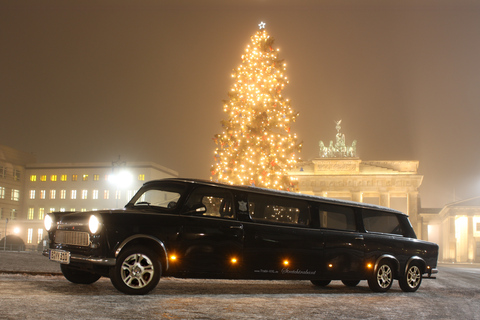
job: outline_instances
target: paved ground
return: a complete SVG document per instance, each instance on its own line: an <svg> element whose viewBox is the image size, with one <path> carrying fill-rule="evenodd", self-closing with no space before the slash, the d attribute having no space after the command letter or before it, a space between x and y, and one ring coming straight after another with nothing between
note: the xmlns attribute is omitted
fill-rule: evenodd
<svg viewBox="0 0 480 320"><path fill-rule="evenodd" d="M145 296L128 296L116 291L106 277L91 285L76 285L68 282L60 273L60 266L38 253L26 252L0 252L0 319L210 319L378 319L480 319L480 265L455 266L451 265L441 265L437 280L424 280L420 289L414 293L403 293L397 283L385 294L371 293L365 280L354 288L345 287L337 280L325 288L318 288L305 281L267 281L193 280L162 278L157 288Z"/></svg>
<svg viewBox="0 0 480 320"><path fill-rule="evenodd" d="M44 257L41 253L37 252L26 251L20 252L0 251L0 272L7 273L20 273L25 272L31 274L61 274L60 267L58 263L49 261L47 257Z"/></svg>

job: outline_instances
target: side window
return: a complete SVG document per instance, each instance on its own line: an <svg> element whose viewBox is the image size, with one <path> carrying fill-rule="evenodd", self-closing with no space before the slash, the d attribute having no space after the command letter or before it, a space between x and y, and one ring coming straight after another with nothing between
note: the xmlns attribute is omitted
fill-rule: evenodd
<svg viewBox="0 0 480 320"><path fill-rule="evenodd" d="M235 217L233 205L233 198L230 192L219 188L207 187L199 187L192 192L186 204L188 210L205 209L201 211L193 211L193 213L198 212L199 215L234 219Z"/></svg>
<svg viewBox="0 0 480 320"><path fill-rule="evenodd" d="M353 208L328 205L321 205L319 209L319 215L320 227L323 228L333 229L340 230L355 231L357 230L355 220L355 214Z"/></svg>
<svg viewBox="0 0 480 320"><path fill-rule="evenodd" d="M378 211L370 210L363 210L363 220L366 231L386 233L403 235L403 230L399 221L398 217L394 213Z"/></svg>
<svg viewBox="0 0 480 320"><path fill-rule="evenodd" d="M310 223L310 215L308 205L307 203L299 200L291 200L279 197L272 196L250 195L248 200L249 202L249 212L252 219L256 221L265 221L289 224L301 225L308 226Z"/></svg>

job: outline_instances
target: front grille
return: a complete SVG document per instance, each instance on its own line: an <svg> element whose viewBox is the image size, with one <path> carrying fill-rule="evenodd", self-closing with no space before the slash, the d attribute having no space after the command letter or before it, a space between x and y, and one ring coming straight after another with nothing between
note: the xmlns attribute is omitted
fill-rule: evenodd
<svg viewBox="0 0 480 320"><path fill-rule="evenodd" d="M90 244L90 236L88 232L69 231L57 230L56 233L55 239L55 243L70 245L83 246L89 246Z"/></svg>

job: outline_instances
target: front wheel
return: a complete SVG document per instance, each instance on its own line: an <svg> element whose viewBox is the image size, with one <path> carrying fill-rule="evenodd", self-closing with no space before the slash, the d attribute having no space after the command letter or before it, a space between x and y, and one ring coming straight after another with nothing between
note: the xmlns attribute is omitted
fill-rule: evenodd
<svg viewBox="0 0 480 320"><path fill-rule="evenodd" d="M73 268L69 265L63 264L60 265L62 273L67 280L73 283L78 284L91 284L95 282L99 279L101 278L101 276L97 274L92 273L85 271L80 270Z"/></svg>
<svg viewBox="0 0 480 320"><path fill-rule="evenodd" d="M127 249L119 255L116 265L110 269L110 279L115 288L126 294L135 295L142 295L147 293L154 289L158 283L160 279L162 271L162 267L157 254L149 249L141 246L136 246Z"/></svg>
<svg viewBox="0 0 480 320"><path fill-rule="evenodd" d="M393 283L394 275L391 262L385 260L381 260L378 266L374 271L368 278L368 284L371 290L375 292L384 292L388 291L391 287Z"/></svg>
<svg viewBox="0 0 480 320"><path fill-rule="evenodd" d="M410 264L406 272L406 274L399 278L399 284L401 289L405 292L415 292L420 286L422 279L422 272L418 263L414 262Z"/></svg>

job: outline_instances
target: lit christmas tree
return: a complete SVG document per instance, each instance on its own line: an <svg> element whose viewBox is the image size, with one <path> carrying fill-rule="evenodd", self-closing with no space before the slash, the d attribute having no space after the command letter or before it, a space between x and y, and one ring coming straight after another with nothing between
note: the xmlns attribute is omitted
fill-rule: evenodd
<svg viewBox="0 0 480 320"><path fill-rule="evenodd" d="M298 114L290 107L290 101L282 96L282 92L288 81L284 73L287 66L278 57L278 49L273 49L274 38L269 36L265 29L265 24L262 22L258 31L251 37L251 41L242 57L242 62L232 75L235 82L228 95L229 99L224 101L224 112L228 115L228 119L221 121L224 131L220 134L215 135L216 150L214 155L215 163L212 167L212 180L231 184L246 185L251 185L273 189L292 191L296 191L296 183L288 176L288 172L295 166L302 145L297 142L297 136L291 133L290 128Z"/></svg>

